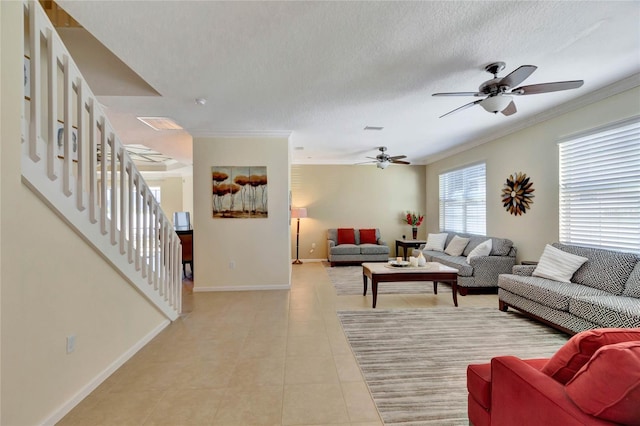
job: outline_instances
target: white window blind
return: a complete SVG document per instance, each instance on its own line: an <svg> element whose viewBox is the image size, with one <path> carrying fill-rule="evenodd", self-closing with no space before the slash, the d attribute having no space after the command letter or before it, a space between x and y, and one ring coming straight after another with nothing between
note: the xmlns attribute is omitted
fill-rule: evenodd
<svg viewBox="0 0 640 426"><path fill-rule="evenodd" d="M560 241L566 243L640 253L640 116L569 137L559 142L560 174L559 178L560 214Z"/></svg>
<svg viewBox="0 0 640 426"><path fill-rule="evenodd" d="M441 231L463 232L484 235L486 234L486 164L483 163L445 173L439 175L439 223Z"/></svg>

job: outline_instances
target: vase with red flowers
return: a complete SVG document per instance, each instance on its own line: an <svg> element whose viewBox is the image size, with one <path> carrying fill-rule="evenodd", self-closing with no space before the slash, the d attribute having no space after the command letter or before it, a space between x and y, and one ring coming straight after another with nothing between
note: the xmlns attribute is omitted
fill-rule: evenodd
<svg viewBox="0 0 640 426"><path fill-rule="evenodd" d="M412 226L412 236L414 240L417 239L417 234L418 228L421 224L424 219L424 215L419 213L411 212L407 211L404 220L407 224Z"/></svg>

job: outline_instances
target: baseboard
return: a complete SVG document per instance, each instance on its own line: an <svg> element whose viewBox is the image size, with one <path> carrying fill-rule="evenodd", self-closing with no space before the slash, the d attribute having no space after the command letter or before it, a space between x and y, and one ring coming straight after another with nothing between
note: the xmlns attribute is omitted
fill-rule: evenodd
<svg viewBox="0 0 640 426"><path fill-rule="evenodd" d="M252 291L275 290L290 290L290 285L273 285L251 286L232 286L200 287L194 286L193 291L196 292L210 292L233 291Z"/></svg>
<svg viewBox="0 0 640 426"><path fill-rule="evenodd" d="M86 397L92 392L112 374L171 323L169 320L164 320L163 322L137 342L128 350L86 385L68 401L56 410L46 419L41 424L46 426L50 425L53 426L58 422Z"/></svg>

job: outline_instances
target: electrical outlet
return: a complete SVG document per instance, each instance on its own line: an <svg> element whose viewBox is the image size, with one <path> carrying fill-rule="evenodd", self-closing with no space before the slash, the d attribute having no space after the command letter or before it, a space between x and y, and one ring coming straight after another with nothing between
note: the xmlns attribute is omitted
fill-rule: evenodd
<svg viewBox="0 0 640 426"><path fill-rule="evenodd" d="M229 269L233 269L231 270L235 269L236 263L235 265L235 261L231 260L233 261L229 261Z"/></svg>
<svg viewBox="0 0 640 426"><path fill-rule="evenodd" d="M315 249L316 247L316 243L315 242L311 244L312 249Z"/></svg>
<svg viewBox="0 0 640 426"><path fill-rule="evenodd" d="M76 343L76 337L75 335L71 335L66 337L66 350L67 354L74 352Z"/></svg>

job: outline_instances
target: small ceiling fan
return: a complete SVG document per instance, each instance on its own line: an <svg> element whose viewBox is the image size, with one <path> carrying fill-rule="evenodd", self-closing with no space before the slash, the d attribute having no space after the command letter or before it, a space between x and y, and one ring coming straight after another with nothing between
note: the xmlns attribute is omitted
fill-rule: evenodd
<svg viewBox="0 0 640 426"><path fill-rule="evenodd" d="M402 164L409 165L411 162L401 160L407 157L405 156L407 155L390 156L386 153L387 147L382 146L377 149L381 152L375 157L365 157L371 159L375 161L370 161L360 164L371 163L377 163L376 166L381 169L385 169L388 165L392 163L397 164Z"/></svg>
<svg viewBox="0 0 640 426"><path fill-rule="evenodd" d="M477 92L463 92L435 93L431 96L472 96L484 98L469 103L444 114L440 118L468 108L478 104L488 112L495 113L501 112L505 117L518 112L511 96L527 95L567 90L578 88L582 86L584 81L580 80L553 82L516 87L531 75L538 67L531 65L523 65L504 77L498 77L498 73L504 69L506 64L502 62L495 62L487 65L484 69L495 77L482 83Z"/></svg>

